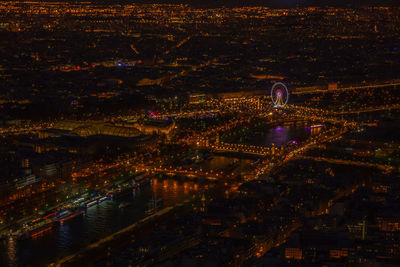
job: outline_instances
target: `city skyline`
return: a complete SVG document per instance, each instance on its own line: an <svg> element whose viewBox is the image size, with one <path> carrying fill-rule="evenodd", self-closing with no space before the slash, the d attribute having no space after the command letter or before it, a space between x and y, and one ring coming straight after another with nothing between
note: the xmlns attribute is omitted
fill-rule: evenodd
<svg viewBox="0 0 400 267"><path fill-rule="evenodd" d="M155 3L123 1L63 1L0 2L0 266L9 266L395 266L400 263L399 177L400 173L400 8L381 1L288 1L253 2L236 1L175 3L168 1Z"/></svg>

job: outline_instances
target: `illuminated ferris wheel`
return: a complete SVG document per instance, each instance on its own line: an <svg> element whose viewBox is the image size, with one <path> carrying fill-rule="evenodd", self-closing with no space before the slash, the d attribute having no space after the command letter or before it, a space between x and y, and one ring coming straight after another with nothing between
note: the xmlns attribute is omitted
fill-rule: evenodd
<svg viewBox="0 0 400 267"><path fill-rule="evenodd" d="M271 99L275 108L280 108L284 107L287 103L289 98L289 93L287 87L283 83L279 82L278 82L274 84L271 89Z"/></svg>

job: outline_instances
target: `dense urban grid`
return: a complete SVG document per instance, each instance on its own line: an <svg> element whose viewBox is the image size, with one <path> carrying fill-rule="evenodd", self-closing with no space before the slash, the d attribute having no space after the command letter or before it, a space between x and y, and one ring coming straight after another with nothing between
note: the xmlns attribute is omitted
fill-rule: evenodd
<svg viewBox="0 0 400 267"><path fill-rule="evenodd" d="M0 2L0 266L292 266L396 266L400 259L400 7L363 6L341 7L296 7L282 9L258 6L238 7L200 7L187 4L149 4L61 1Z"/></svg>

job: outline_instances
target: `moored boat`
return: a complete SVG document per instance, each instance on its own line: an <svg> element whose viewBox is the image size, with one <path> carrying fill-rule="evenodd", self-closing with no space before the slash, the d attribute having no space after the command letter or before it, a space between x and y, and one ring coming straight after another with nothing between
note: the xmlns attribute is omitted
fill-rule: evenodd
<svg viewBox="0 0 400 267"><path fill-rule="evenodd" d="M84 214L84 211L79 209L77 209L73 211L68 211L68 213L66 213L63 217L58 220L61 223L59 224L63 224L66 221L78 216Z"/></svg>
<svg viewBox="0 0 400 267"><path fill-rule="evenodd" d="M39 236L45 232L49 231L53 228L54 221L48 218L42 219L44 218L38 218L24 225L23 226L19 231L15 232L15 234L18 238L22 239L27 238L34 238Z"/></svg>

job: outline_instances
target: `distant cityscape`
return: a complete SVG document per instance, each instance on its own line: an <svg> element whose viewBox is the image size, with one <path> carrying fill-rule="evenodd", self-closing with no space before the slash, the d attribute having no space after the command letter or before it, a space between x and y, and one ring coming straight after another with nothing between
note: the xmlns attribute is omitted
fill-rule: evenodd
<svg viewBox="0 0 400 267"><path fill-rule="evenodd" d="M379 266L398 266L400 262L400 6L364 5L311 6L303 1L282 3L290 8L262 5L202 6L198 4L53 1L7 1L0 4L0 266Z"/></svg>

